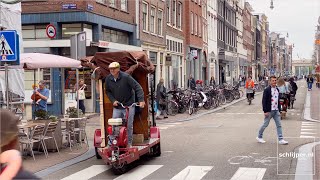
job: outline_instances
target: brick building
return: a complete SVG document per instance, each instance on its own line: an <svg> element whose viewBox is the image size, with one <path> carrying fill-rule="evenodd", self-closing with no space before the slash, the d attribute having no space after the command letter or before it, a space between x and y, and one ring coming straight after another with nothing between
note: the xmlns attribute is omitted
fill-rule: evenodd
<svg viewBox="0 0 320 180"><path fill-rule="evenodd" d="M184 8L188 15L184 16L185 18L185 25L184 23L185 30L184 32L186 45L185 46L185 54L187 62L186 65L186 73L189 77L190 73L196 80L201 78L204 82L208 83L208 63L207 59L208 39L207 34L208 36L207 28L208 24L207 23L207 0L191 0L189 1L184 1Z"/></svg>
<svg viewBox="0 0 320 180"><path fill-rule="evenodd" d="M108 0L58 1L60 0L48 1L30 1L22 2L22 29L24 49L25 52L35 52L55 54L66 56L70 56L70 37L80 32L86 32L86 55L93 55L98 51L139 50L143 50L140 46L139 27L136 21L140 17L136 10L140 2L133 0ZM39 73L39 79L44 79L48 81L48 86L51 95L49 99L48 111L52 114L62 114L67 97L62 97L67 91L71 91L73 83L69 83L72 79L72 70L50 69L46 69ZM86 93L86 98L85 103L87 112L91 112L98 111L99 107L96 100L96 94L95 81L90 80L90 72L83 70L79 78L83 78L88 86ZM46 27L49 23L55 26L56 32L55 38L51 39L46 35ZM32 81L33 76L26 71L26 82ZM26 95L32 92L31 86L26 87Z"/></svg>
<svg viewBox="0 0 320 180"><path fill-rule="evenodd" d="M142 49L146 52L150 59L156 67L156 73L155 86L161 77L163 77L163 67L164 63L166 46L165 42L165 35L166 29L165 22L164 17L165 19L165 1L141 0L139 4L140 7L137 9L140 9L139 14L139 27L140 31L139 31Z"/></svg>

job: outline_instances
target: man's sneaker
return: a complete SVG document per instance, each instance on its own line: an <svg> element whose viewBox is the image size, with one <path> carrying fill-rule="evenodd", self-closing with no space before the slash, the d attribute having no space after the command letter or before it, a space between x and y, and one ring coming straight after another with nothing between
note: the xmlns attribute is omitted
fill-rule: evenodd
<svg viewBox="0 0 320 180"><path fill-rule="evenodd" d="M257 141L260 143L265 143L267 141L263 140L263 138L256 137Z"/></svg>
<svg viewBox="0 0 320 180"><path fill-rule="evenodd" d="M288 141L286 141L282 139L282 140L279 141L279 144L283 145L287 145L288 143Z"/></svg>

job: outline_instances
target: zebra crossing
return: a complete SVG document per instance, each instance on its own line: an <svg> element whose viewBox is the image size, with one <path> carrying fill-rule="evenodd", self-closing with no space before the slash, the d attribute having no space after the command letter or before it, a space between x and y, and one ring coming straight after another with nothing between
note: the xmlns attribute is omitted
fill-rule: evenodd
<svg viewBox="0 0 320 180"><path fill-rule="evenodd" d="M304 121L301 123L301 127L300 138L316 138L317 136L317 131L318 131L317 129L318 123L314 122L310 122Z"/></svg>
<svg viewBox="0 0 320 180"><path fill-rule="evenodd" d="M223 112L225 113L212 113L215 115L262 115L264 114L263 112L259 112L243 113L227 113ZM300 112L296 112L292 111L289 110L287 113L287 115L296 116L301 116L301 113Z"/></svg>
<svg viewBox="0 0 320 180"><path fill-rule="evenodd" d="M197 180L206 179L205 176L210 172L214 171L214 166L188 166L178 172L169 180ZM148 175L149 176L154 173L158 170L164 167L163 165L141 165L135 168L134 168L122 175L112 178L115 180L126 180L130 179L133 180L137 180L148 179ZM111 170L110 166L104 165L92 165L92 166L70 175L61 180L70 180L74 179L81 180L95 179L95 176L103 174L107 174L106 172ZM265 168L257 168L239 167L235 173L230 180L262 180L267 169ZM161 179L161 177L158 178Z"/></svg>

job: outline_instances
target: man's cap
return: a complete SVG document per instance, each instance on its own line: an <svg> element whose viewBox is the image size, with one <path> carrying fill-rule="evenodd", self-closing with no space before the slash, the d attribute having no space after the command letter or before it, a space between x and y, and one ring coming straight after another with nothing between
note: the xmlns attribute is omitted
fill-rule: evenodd
<svg viewBox="0 0 320 180"><path fill-rule="evenodd" d="M4 109L0 109L0 143L1 147L6 145L10 143L16 137L18 133L18 129L17 125L19 120L19 117L15 116L13 113L8 110Z"/></svg>
<svg viewBox="0 0 320 180"><path fill-rule="evenodd" d="M109 68L120 68L120 64L117 62L112 62L109 66Z"/></svg>

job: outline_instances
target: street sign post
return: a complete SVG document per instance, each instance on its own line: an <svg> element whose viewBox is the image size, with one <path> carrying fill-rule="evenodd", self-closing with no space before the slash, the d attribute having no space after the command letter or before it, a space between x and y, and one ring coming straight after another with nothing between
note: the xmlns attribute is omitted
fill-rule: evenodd
<svg viewBox="0 0 320 180"><path fill-rule="evenodd" d="M19 41L19 37L16 31L14 30L10 30L6 31L0 31L0 59L1 65L5 64L6 63L12 65L18 65L20 64L20 60Z"/></svg>
<svg viewBox="0 0 320 180"><path fill-rule="evenodd" d="M48 25L47 25L46 29L46 33L49 38L53 39L56 35L56 29L54 25L50 24Z"/></svg>

